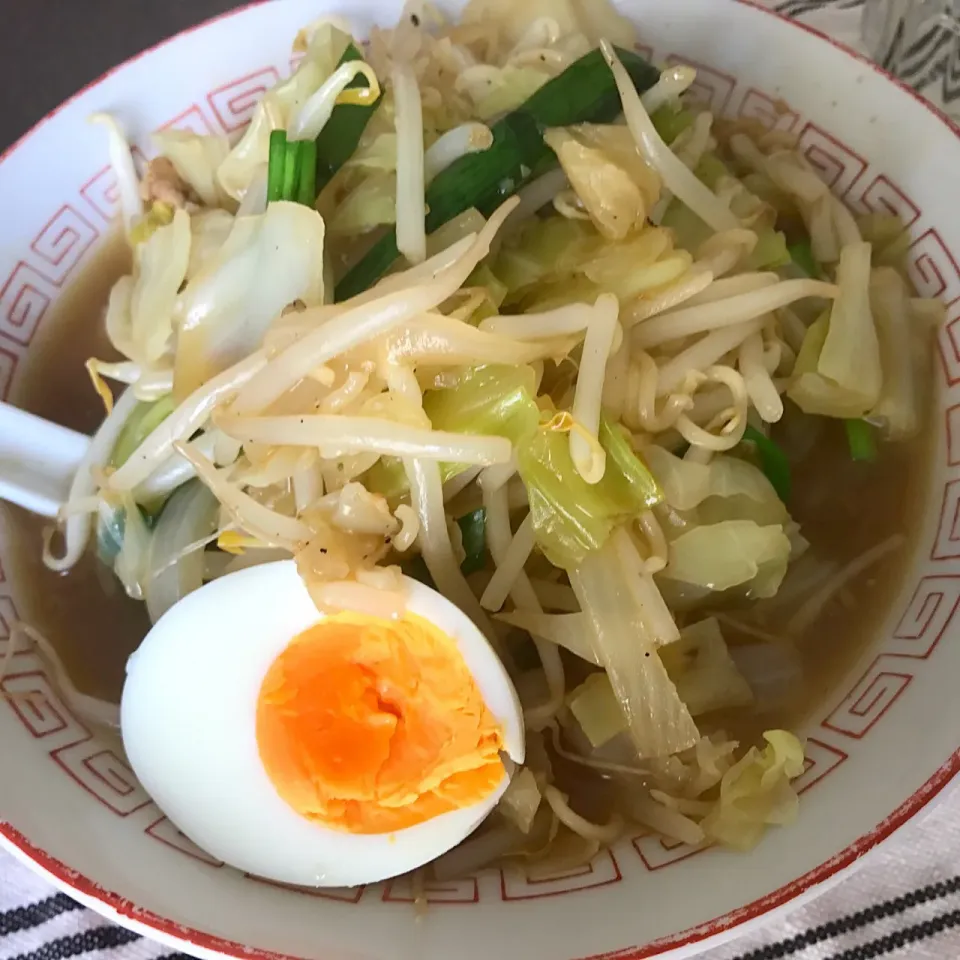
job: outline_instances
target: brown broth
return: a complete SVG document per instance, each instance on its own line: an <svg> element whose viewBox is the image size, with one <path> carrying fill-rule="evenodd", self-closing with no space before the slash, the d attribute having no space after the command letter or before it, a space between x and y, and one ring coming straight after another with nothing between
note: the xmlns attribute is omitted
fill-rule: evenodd
<svg viewBox="0 0 960 960"><path fill-rule="evenodd" d="M793 465L793 496L789 511L818 557L845 565L898 533L905 537L903 545L873 565L827 606L796 640L805 680L795 699L783 708L760 716L727 714L716 724L739 738L755 742L764 729L796 726L825 703L854 667L867 645L872 642L902 587L909 570L915 533L922 527L933 447L932 417L926 417L928 426L919 437L906 443L881 445L877 463L852 462L842 422L823 418L814 453ZM790 606L783 617L763 622L763 629L780 636L797 606ZM722 623L726 640L747 643L751 638ZM730 613L738 619L754 625L747 610Z"/></svg>
<svg viewBox="0 0 960 960"><path fill-rule="evenodd" d="M819 556L845 564L897 532L909 535L920 528L928 476L932 431L908 444L883 446L879 464L852 463L841 424L823 420L814 453L794 465L791 513ZM79 688L95 696L116 700L121 690L125 660L149 628L143 604L128 599L110 571L89 555L65 577L48 571L40 561L41 522L15 507L2 507L7 538L12 542L12 571L21 605L20 615L50 637ZM103 417L102 408L85 375L83 362L88 356L115 357L103 331L103 313L111 284L129 269L129 255L122 237L114 237L95 262L66 292L40 330L13 398L19 406L76 429L92 433ZM791 708L759 717L743 712L707 718L702 727L722 726L739 737L755 742L764 728L794 725L829 696L860 656L901 587L911 555L910 542L874 566L845 592L846 603L832 602L798 641L805 674L804 688ZM724 624L724 635L734 643L751 639ZM785 624L768 621L763 628L776 634ZM737 617L749 618L749 610L730 612Z"/></svg>
<svg viewBox="0 0 960 960"><path fill-rule="evenodd" d="M46 522L16 507L2 505L2 519L11 579L15 585L19 616L42 632L54 644L71 678L84 693L118 702L126 660L146 633L149 623L143 604L129 599L112 573L89 552L66 576L50 571L42 563L41 531ZM117 234L106 243L92 264L68 287L37 333L10 401L36 414L82 432L93 433L104 417L102 404L92 388L83 365L87 358L119 359L105 336L103 318L111 284L130 269L130 254L123 235Z"/></svg>

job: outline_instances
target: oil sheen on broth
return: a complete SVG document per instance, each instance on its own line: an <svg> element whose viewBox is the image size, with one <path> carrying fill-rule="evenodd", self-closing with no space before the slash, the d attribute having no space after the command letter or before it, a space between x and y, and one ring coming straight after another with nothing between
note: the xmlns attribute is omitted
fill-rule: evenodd
<svg viewBox="0 0 960 960"><path fill-rule="evenodd" d="M808 454L794 457L792 515L821 558L843 565L896 533L908 534L921 526L931 430L911 443L883 445L877 464L851 462L841 421L817 418L818 435ZM20 615L43 632L57 648L70 675L83 693L118 701L126 660L150 627L143 604L127 598L115 576L90 555L65 577L42 566L40 534L43 522L16 508L4 507L5 530L13 548L12 576L21 602ZM119 234L105 246L93 265L68 290L41 327L11 400L27 410L80 431L93 432L103 417L102 405L90 385L83 364L88 356L115 357L103 331L103 313L112 283L129 269L129 254ZM806 680L790 706L755 720L743 711L715 720L732 734L754 742L765 728L793 725L826 698L852 666L896 596L912 552L909 543L869 569L822 612L797 641ZM725 622L722 629L729 644L750 640ZM788 429L774 434L793 456ZM776 635L784 625L767 621L765 629Z"/></svg>

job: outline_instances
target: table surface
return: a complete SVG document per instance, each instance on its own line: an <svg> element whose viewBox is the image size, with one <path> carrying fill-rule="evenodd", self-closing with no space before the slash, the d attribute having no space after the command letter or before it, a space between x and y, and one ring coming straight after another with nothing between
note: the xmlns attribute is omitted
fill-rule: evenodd
<svg viewBox="0 0 960 960"><path fill-rule="evenodd" d="M113 66L185 28L244 4L241 0L29 0L0 0L0 151L27 131L34 123L68 97Z"/></svg>

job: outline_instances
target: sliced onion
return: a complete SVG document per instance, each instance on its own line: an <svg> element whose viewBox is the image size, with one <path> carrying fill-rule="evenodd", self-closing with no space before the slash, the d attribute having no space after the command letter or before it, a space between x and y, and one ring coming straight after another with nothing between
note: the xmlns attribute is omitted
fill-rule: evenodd
<svg viewBox="0 0 960 960"><path fill-rule="evenodd" d="M161 571L144 583L144 596L151 622L156 623L165 612L181 599L203 585L204 551L200 549L184 552L188 546L202 540L216 530L219 513L219 501L200 481L190 481L175 492L165 506L154 531L150 550L149 569Z"/></svg>

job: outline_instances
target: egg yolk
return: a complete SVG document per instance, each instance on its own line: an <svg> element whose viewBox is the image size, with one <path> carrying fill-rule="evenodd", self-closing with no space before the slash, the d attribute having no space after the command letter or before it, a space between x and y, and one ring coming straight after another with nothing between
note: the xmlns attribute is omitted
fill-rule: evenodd
<svg viewBox="0 0 960 960"><path fill-rule="evenodd" d="M302 816L336 829L362 834L394 832L478 802L495 790L505 773L499 753L503 745L503 729L490 712L454 641L430 622L409 613L397 621L344 612L321 621L294 639L271 665L260 689L256 717L256 733L261 761L280 797Z"/></svg>

